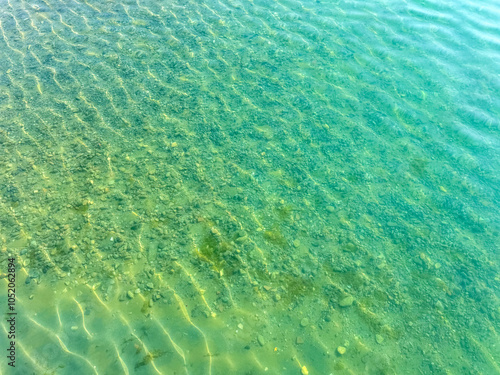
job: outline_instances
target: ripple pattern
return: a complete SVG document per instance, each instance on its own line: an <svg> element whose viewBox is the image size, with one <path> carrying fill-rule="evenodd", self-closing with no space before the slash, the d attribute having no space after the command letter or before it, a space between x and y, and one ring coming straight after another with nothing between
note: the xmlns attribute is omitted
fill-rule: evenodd
<svg viewBox="0 0 500 375"><path fill-rule="evenodd" d="M19 374L490 374L499 373L500 271L498 260L500 181L500 7L494 2L449 1L215 0L118 0L0 0L0 284L6 285L6 258L17 257L18 365L14 371L1 360L0 372ZM1 321L0 345L6 347L7 322ZM2 291L0 307L7 306Z"/></svg>

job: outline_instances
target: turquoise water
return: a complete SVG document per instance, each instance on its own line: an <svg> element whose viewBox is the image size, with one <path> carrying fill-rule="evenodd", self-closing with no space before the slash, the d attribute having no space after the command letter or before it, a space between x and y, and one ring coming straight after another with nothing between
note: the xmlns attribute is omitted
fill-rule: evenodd
<svg viewBox="0 0 500 375"><path fill-rule="evenodd" d="M16 257L16 368L10 368L2 355L0 373L12 374L500 374L499 232L500 140L500 7L496 2L442 1L190 1L0 0L0 258L1 310L7 312L7 258ZM1 319L0 347L6 353L8 323Z"/></svg>

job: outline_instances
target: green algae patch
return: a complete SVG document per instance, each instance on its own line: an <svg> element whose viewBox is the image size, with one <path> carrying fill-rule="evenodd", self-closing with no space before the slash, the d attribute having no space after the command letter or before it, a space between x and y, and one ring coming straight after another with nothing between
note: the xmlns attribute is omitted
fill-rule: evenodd
<svg viewBox="0 0 500 375"><path fill-rule="evenodd" d="M71 206L74 212L81 214L85 214L88 212L90 205L89 203L85 202L83 203L76 203Z"/></svg>
<svg viewBox="0 0 500 375"><path fill-rule="evenodd" d="M218 271L222 270L223 268L228 267L231 271L234 267L229 256L227 257L234 248L229 242L225 241L215 234L213 232L209 231L202 239L199 246L199 250L197 252L200 258L204 261L209 263Z"/></svg>
<svg viewBox="0 0 500 375"><path fill-rule="evenodd" d="M281 204L283 205L278 205L275 209L277 215L280 220L285 221L291 220L293 214L294 208L292 205L288 204L289 205Z"/></svg>
<svg viewBox="0 0 500 375"><path fill-rule="evenodd" d="M167 352L162 350L156 350L154 351L149 353L144 356L141 361L137 363L134 367L135 371L142 367L148 365L152 363L154 359L159 358L164 355L168 353Z"/></svg>
<svg viewBox="0 0 500 375"><path fill-rule="evenodd" d="M264 231L263 235L264 239L271 243L271 244L276 245L283 248L287 246L287 241L283 234L282 233L278 225L273 225L272 229L266 230Z"/></svg>

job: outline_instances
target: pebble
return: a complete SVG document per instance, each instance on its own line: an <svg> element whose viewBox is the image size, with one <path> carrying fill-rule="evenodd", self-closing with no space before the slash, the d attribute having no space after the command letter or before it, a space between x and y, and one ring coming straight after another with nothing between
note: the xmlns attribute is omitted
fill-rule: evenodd
<svg viewBox="0 0 500 375"><path fill-rule="evenodd" d="M304 342L303 338L301 336L297 336L296 341L297 344L303 344Z"/></svg>
<svg viewBox="0 0 500 375"><path fill-rule="evenodd" d="M293 242L294 247L298 248L300 245L300 241L297 239L296 238Z"/></svg>
<svg viewBox="0 0 500 375"><path fill-rule="evenodd" d="M339 305L342 307L348 307L352 305L354 301L354 297L350 295L346 297L345 297L339 301Z"/></svg>
<svg viewBox="0 0 500 375"><path fill-rule="evenodd" d="M343 250L349 252L353 252L357 250L356 246L352 243L348 242L350 243L348 243L343 246Z"/></svg>
<svg viewBox="0 0 500 375"><path fill-rule="evenodd" d="M303 318L300 323L301 326L303 327L307 327L309 324L309 320L307 318Z"/></svg>
<svg viewBox="0 0 500 375"><path fill-rule="evenodd" d="M308 375L309 373L307 368L305 367L307 366L303 366L301 369L301 374L304 375Z"/></svg>
<svg viewBox="0 0 500 375"><path fill-rule="evenodd" d="M327 206L326 209L328 212L333 213L335 210L336 209L332 206Z"/></svg>
<svg viewBox="0 0 500 375"><path fill-rule="evenodd" d="M379 334L377 334L375 338L376 338L376 342L379 344L382 344L384 341L384 337Z"/></svg>
<svg viewBox="0 0 500 375"><path fill-rule="evenodd" d="M347 349L343 346L339 346L337 349L337 352L341 355L345 354L346 350Z"/></svg>
<svg viewBox="0 0 500 375"><path fill-rule="evenodd" d="M257 338L258 343L262 346L264 346L266 342L265 341L264 337L262 335L258 335Z"/></svg>
<svg viewBox="0 0 500 375"><path fill-rule="evenodd" d="M239 244L246 243L248 241L248 237L247 236L243 236L238 238L234 241L237 243L241 243Z"/></svg>
<svg viewBox="0 0 500 375"><path fill-rule="evenodd" d="M241 331L244 327L243 324L239 323L238 326L238 327Z"/></svg>
<svg viewBox="0 0 500 375"><path fill-rule="evenodd" d="M134 297L134 293L132 291L128 291L127 294L127 296L131 299L135 298Z"/></svg>

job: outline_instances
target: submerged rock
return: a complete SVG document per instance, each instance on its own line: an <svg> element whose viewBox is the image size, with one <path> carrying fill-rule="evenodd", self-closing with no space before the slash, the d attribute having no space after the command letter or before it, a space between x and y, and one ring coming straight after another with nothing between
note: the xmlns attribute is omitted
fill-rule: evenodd
<svg viewBox="0 0 500 375"><path fill-rule="evenodd" d="M354 301L354 297L350 295L343 298L339 301L339 305L342 307L348 307L352 305Z"/></svg>
<svg viewBox="0 0 500 375"><path fill-rule="evenodd" d="M258 335L257 338L258 343L262 346L264 346L266 342L264 337L262 335Z"/></svg>

